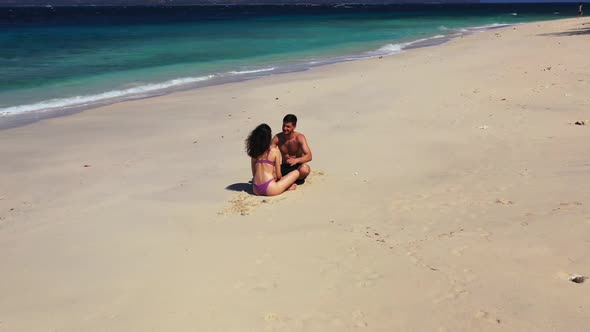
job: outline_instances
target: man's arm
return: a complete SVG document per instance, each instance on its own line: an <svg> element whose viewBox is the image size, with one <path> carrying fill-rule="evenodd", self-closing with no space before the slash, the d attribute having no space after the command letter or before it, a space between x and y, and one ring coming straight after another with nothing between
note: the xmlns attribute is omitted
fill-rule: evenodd
<svg viewBox="0 0 590 332"><path fill-rule="evenodd" d="M295 158L297 161L297 163L303 164L308 162L312 160L312 154L311 149L310 149L305 137L303 134L299 134L301 135L298 135L297 139L301 147L301 149L303 154L300 158Z"/></svg>

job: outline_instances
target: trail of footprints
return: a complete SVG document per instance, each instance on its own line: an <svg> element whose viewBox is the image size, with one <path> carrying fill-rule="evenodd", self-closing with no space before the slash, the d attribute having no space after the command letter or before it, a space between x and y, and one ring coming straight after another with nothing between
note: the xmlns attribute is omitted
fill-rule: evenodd
<svg viewBox="0 0 590 332"><path fill-rule="evenodd" d="M408 241L395 241L392 236L398 229L383 231L383 227L340 224L334 220L329 221L344 231L359 234L364 241L374 241L376 245L381 246L390 252L404 254L414 264L434 273L438 273L446 279L449 285L447 290L441 295L433 299L432 303L443 305L448 302L456 301L470 294L467 286L477 278L470 269L464 269L460 271L448 271L424 260L418 253L422 246L433 241L458 237L479 237L490 241L493 233L480 227L469 232L459 225L455 229L436 234L426 234L418 238ZM273 312L265 313L263 317L267 330L281 330L287 326L302 328L313 326L330 326L346 328L370 328L370 323L365 313L360 310L348 313L317 313L295 317L289 317ZM383 275L373 270L367 269L352 275L352 281L356 287L361 289L375 287ZM502 323L501 319L495 314L487 310L479 309L472 314L474 320L496 325ZM584 204L576 202L560 202L554 207L549 209L548 214L578 208ZM278 287L277 282L255 282L249 291L263 291L272 290ZM449 254L459 258L469 250L469 245L460 245L450 250ZM344 268L337 262L333 262L320 272L326 276ZM480 202L480 204L503 206L510 206L518 203L504 199L497 199L496 201ZM352 246L347 249L347 254L355 258L360 256L356 246ZM410 211L415 204L409 204L405 201L394 206L406 206L406 211ZM421 229L425 233L431 232L430 227L425 226ZM535 214L527 213L524 217L533 218ZM451 207L461 205L456 203L445 205ZM422 195L419 199L427 199L429 195ZM336 285L332 284L327 291L332 290ZM590 215L584 221L590 223ZM439 331L445 331L443 326Z"/></svg>

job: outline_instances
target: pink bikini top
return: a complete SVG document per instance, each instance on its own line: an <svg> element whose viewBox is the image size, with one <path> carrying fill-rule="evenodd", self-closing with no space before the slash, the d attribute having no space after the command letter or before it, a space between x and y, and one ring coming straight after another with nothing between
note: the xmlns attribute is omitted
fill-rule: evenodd
<svg viewBox="0 0 590 332"><path fill-rule="evenodd" d="M274 166L275 166L275 162L273 162L269 160L264 159L260 159L255 161L257 162L255 163L263 163L268 164Z"/></svg>

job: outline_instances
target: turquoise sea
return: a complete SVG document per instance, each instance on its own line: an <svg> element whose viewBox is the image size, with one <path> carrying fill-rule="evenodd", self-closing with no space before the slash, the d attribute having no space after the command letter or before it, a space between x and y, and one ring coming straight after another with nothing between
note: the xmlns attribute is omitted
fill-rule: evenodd
<svg viewBox="0 0 590 332"><path fill-rule="evenodd" d="M571 4L465 4L461 5L314 6L194 6L172 7L80 7L0 8L0 123L14 117L40 118L53 113L86 108L115 101L163 94L171 91L308 69L318 65L367 57L394 54L408 48L441 43L459 35L510 24L576 16L576 7Z"/></svg>

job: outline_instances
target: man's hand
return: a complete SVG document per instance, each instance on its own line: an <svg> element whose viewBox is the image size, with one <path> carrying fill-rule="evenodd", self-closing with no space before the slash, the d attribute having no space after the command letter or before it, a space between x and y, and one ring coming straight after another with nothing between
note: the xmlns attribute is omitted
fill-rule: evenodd
<svg viewBox="0 0 590 332"><path fill-rule="evenodd" d="M296 166L294 165L298 164L298 158L295 158L291 156L287 156L286 158L286 162L291 166Z"/></svg>

